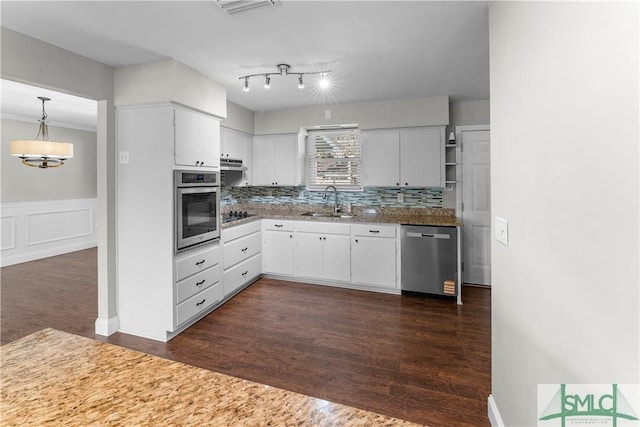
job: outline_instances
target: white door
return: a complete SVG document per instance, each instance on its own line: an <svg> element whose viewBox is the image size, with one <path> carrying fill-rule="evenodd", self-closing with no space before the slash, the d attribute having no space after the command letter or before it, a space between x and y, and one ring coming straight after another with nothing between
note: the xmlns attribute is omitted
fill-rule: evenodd
<svg viewBox="0 0 640 427"><path fill-rule="evenodd" d="M462 181L463 261L463 278L465 283L491 285L491 254L490 250L491 242L490 187L490 132L488 126L480 127L458 127L458 141L462 143Z"/></svg>

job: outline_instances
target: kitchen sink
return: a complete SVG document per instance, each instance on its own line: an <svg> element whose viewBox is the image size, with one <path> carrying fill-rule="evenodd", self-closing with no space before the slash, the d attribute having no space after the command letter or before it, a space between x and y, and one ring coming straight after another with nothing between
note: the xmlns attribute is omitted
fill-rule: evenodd
<svg viewBox="0 0 640 427"><path fill-rule="evenodd" d="M347 219L349 218L353 218L354 214L340 213L328 213L310 212L306 212L302 214L301 215L301 216L322 217L328 218L330 217L343 218Z"/></svg>

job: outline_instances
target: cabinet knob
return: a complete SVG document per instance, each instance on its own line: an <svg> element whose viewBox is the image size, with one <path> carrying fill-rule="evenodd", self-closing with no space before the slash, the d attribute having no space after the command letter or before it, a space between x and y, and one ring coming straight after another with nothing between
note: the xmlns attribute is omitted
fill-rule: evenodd
<svg viewBox="0 0 640 427"><path fill-rule="evenodd" d="M405 182L405 186L408 186L409 185L408 182Z"/></svg>
<svg viewBox="0 0 640 427"><path fill-rule="evenodd" d="M358 243L358 239L355 239L355 243Z"/></svg>
<svg viewBox="0 0 640 427"><path fill-rule="evenodd" d="M293 237L290 233L290 238L292 238Z"/></svg>
<svg viewBox="0 0 640 427"><path fill-rule="evenodd" d="M396 184L396 186L399 186L400 185L398 181Z"/></svg>

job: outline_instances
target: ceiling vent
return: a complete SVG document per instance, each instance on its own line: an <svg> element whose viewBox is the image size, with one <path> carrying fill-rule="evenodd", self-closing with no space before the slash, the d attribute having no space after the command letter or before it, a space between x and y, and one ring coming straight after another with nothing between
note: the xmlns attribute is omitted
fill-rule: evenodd
<svg viewBox="0 0 640 427"><path fill-rule="evenodd" d="M215 0L215 2L227 15L233 16L252 12L264 9L268 7L280 5L280 0Z"/></svg>

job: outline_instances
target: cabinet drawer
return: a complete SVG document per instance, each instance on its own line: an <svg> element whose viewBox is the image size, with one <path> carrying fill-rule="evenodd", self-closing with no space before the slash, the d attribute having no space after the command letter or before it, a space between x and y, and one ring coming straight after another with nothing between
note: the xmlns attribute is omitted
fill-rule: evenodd
<svg viewBox="0 0 640 427"><path fill-rule="evenodd" d="M179 303L216 283L220 281L221 275L219 264L215 266L194 275L177 283L176 288L176 302Z"/></svg>
<svg viewBox="0 0 640 427"><path fill-rule="evenodd" d="M396 227L392 225L370 224L353 224L351 227L352 235L359 236L370 236L377 237L396 238Z"/></svg>
<svg viewBox="0 0 640 427"><path fill-rule="evenodd" d="M261 272L261 255L258 254L253 257L234 266L224 271L223 285L224 289L224 297L228 296L247 283L259 276Z"/></svg>
<svg viewBox="0 0 640 427"><path fill-rule="evenodd" d="M220 253L219 244L216 244L203 250L192 253L182 256L176 260L176 281L179 281L194 274L205 270L210 267L219 263Z"/></svg>
<svg viewBox="0 0 640 427"><path fill-rule="evenodd" d="M222 299L222 286L219 281L218 283L191 297L177 306L177 325L180 325L192 317L204 311L211 306Z"/></svg>
<svg viewBox="0 0 640 427"><path fill-rule="evenodd" d="M261 227L260 219L249 223L234 226L221 230L221 239L223 243L225 243L244 236L251 234L255 232L260 231Z"/></svg>
<svg viewBox="0 0 640 427"><path fill-rule="evenodd" d="M265 230L294 231L294 221L288 220L281 220L264 219L262 222L262 228Z"/></svg>
<svg viewBox="0 0 640 427"><path fill-rule="evenodd" d="M296 224L296 231L301 232L309 232L323 234L341 234L348 235L350 234L351 226L350 224L338 223L321 222L305 221L297 221Z"/></svg>
<svg viewBox="0 0 640 427"><path fill-rule="evenodd" d="M223 258L224 268L226 269L260 252L261 248L261 237L260 233L254 233L254 234L241 238L237 239L230 243L224 244L223 253L224 254Z"/></svg>

